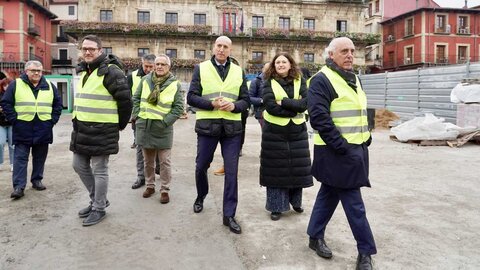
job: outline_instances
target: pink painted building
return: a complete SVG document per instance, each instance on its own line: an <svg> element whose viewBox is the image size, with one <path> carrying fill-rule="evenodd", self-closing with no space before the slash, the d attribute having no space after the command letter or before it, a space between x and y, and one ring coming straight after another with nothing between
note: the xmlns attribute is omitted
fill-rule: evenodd
<svg viewBox="0 0 480 270"><path fill-rule="evenodd" d="M16 77L23 69L25 62L29 60L37 60L42 62L46 74L51 73L51 48L52 32L51 21L57 17L57 16L48 10L48 1L36 1L26 0L22 1L0 1L0 70L5 76L8 72L12 77Z"/></svg>

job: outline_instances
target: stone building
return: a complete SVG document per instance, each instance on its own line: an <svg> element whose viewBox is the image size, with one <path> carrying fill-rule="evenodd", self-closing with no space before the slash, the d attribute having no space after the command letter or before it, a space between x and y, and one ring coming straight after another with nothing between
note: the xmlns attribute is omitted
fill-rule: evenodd
<svg viewBox="0 0 480 270"><path fill-rule="evenodd" d="M169 1L137 0L94 1L78 0L78 22L64 22L65 31L71 35L80 38L87 34L96 34L102 37L104 50L112 53L123 59L129 69L135 69L139 58L145 53L166 54L175 59L176 68L191 69L195 63L211 57L213 41L220 35L229 35L234 45L232 54L249 73L255 73L279 51L286 51L292 54L296 61L314 71L324 62L322 55L325 47L334 36L350 36L358 47L355 55L356 65L364 66L365 46L378 42L379 35L364 33L364 21L366 7L363 0L326 0L230 1L196 0Z"/></svg>

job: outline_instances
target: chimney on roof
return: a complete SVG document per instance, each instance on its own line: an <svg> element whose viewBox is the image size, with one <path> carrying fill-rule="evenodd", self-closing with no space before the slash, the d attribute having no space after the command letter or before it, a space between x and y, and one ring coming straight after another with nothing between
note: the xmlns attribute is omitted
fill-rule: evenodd
<svg viewBox="0 0 480 270"><path fill-rule="evenodd" d="M465 6L462 8L467 9L468 9L468 0L465 0Z"/></svg>

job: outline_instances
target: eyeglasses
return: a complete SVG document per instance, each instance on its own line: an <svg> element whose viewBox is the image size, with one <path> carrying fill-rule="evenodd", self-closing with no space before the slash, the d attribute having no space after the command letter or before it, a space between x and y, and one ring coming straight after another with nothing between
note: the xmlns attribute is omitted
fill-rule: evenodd
<svg viewBox="0 0 480 270"><path fill-rule="evenodd" d="M84 53L88 52L87 51L91 53L93 53L97 50L99 49L97 48L83 48L82 46L81 51Z"/></svg>
<svg viewBox="0 0 480 270"><path fill-rule="evenodd" d="M28 69L27 71L31 72L32 73L40 73L43 71L39 69Z"/></svg>

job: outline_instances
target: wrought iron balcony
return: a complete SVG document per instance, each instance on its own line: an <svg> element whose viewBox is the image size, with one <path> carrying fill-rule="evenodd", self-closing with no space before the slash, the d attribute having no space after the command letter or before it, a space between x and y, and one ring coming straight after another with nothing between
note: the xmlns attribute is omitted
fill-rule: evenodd
<svg viewBox="0 0 480 270"><path fill-rule="evenodd" d="M52 59L52 66L72 66L72 59Z"/></svg>
<svg viewBox="0 0 480 270"><path fill-rule="evenodd" d="M38 25L34 24L30 24L28 28L27 29L27 33L33 36L40 36L40 27Z"/></svg>
<svg viewBox="0 0 480 270"><path fill-rule="evenodd" d="M69 42L69 40L67 36L68 35L60 35L62 36L57 36L56 38L56 42Z"/></svg>
<svg viewBox="0 0 480 270"><path fill-rule="evenodd" d="M237 28L229 28L220 27L213 30L211 26L205 25L182 25L152 24L116 23L81 22L71 21L65 21L61 24L65 26L65 31L70 34L108 34L118 33L124 35L161 36L211 36L226 35L232 37L242 38L265 39L300 40L313 40L327 42L336 37L345 36L350 38L355 42L370 44L375 44L380 42L380 35L369 33L333 32L331 31L315 31L307 29L290 29L268 28L248 28L244 30Z"/></svg>

